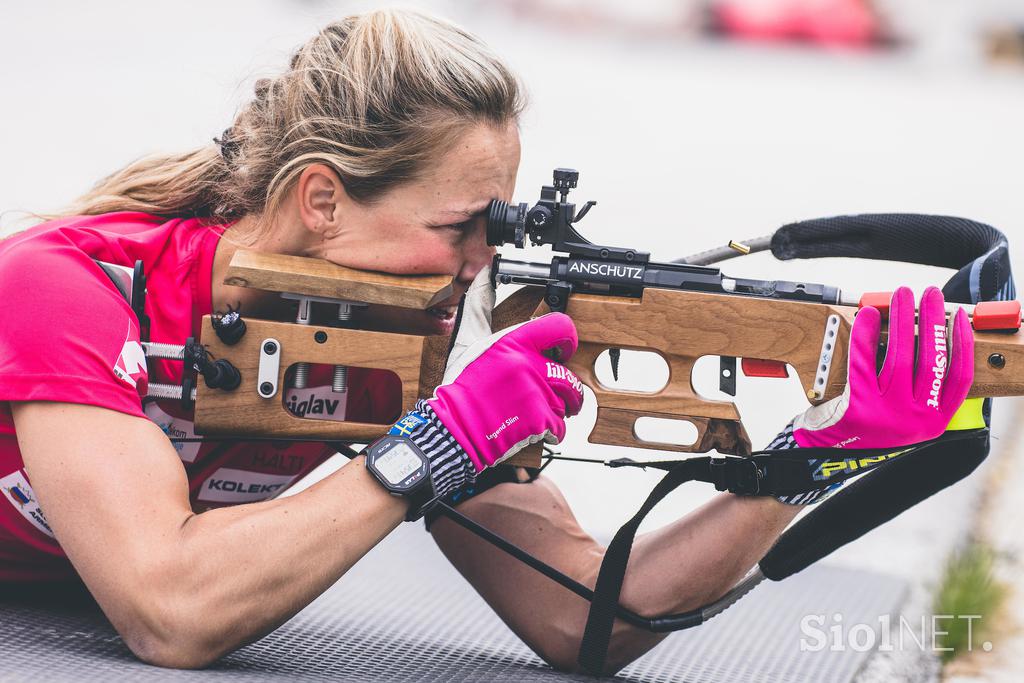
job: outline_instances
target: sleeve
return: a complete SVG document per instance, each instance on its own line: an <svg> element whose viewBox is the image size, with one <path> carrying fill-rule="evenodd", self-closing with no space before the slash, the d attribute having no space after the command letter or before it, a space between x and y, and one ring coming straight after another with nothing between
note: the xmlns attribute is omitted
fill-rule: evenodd
<svg viewBox="0 0 1024 683"><path fill-rule="evenodd" d="M145 395L148 379L145 354L141 345L138 322L127 302L97 264L83 252L70 248L32 247L27 243L24 248L8 251L0 261L0 308L3 312L0 328L0 401L51 401L95 405L142 417L141 398Z"/></svg>

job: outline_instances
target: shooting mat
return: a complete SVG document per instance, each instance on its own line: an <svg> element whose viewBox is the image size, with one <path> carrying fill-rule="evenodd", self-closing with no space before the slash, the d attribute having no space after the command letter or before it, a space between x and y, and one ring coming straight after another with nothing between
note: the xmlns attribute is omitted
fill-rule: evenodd
<svg viewBox="0 0 1024 683"><path fill-rule="evenodd" d="M206 671L180 671L151 667L135 660L93 604L51 593L42 607L43 598L6 595L0 602L0 681L278 681L474 681L528 683L536 681L591 681L595 679L556 673L545 665L512 634L441 555L420 525L407 524L386 540L331 589L276 632L228 656ZM825 615L824 630L832 625L831 615L841 612L844 624L866 623L878 631L878 615L897 612L906 594L906 582L888 576L821 565L780 583L766 582L732 608L702 626L677 633L624 671L620 680L659 682L694 681L850 681L872 653L866 651L800 652L800 620L807 614Z"/></svg>

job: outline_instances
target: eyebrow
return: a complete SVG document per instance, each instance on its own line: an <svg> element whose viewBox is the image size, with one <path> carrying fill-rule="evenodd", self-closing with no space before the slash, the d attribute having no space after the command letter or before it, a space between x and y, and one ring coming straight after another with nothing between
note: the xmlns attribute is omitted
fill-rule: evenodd
<svg viewBox="0 0 1024 683"><path fill-rule="evenodd" d="M460 209L446 210L440 213L445 216L456 216L464 218L470 218L478 215L484 212L490 204L489 200L487 203L476 208L466 209Z"/></svg>

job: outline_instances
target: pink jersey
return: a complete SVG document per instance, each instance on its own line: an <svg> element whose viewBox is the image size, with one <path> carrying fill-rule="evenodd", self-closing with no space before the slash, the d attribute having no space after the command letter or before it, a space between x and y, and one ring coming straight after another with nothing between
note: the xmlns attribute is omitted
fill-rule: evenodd
<svg viewBox="0 0 1024 683"><path fill-rule="evenodd" d="M211 313L211 268L223 226L205 226L197 219L166 220L140 213L117 213L98 216L61 219L39 225L0 242L0 450L0 580L51 580L75 575L37 503L18 448L9 401L54 401L94 405L153 420L170 437L195 437L191 413L175 401L143 400L148 383L181 383L183 366L179 361L145 360L137 320L129 304L94 260L131 267L137 259L144 262L148 291L145 310L151 321L149 340L182 345L189 336L199 337L201 316ZM335 452L321 443L257 441L174 444L188 477L192 507L196 510L262 500L278 494ZM351 367L348 394L332 394L327 368L316 368L308 389L284 395L285 404L310 417L386 422L395 418L400 410L400 385L392 373ZM117 462L97 453L97 467L117 467Z"/></svg>

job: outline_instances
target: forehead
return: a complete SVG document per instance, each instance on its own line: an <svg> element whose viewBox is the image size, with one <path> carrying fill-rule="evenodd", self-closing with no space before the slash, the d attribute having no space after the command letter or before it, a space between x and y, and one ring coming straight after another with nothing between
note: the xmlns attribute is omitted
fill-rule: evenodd
<svg viewBox="0 0 1024 683"><path fill-rule="evenodd" d="M482 210L492 198L509 198L514 187L520 156L518 128L513 124L502 128L482 123L466 131L455 142L420 179L408 185L407 189L421 205L435 211L469 209Z"/></svg>

